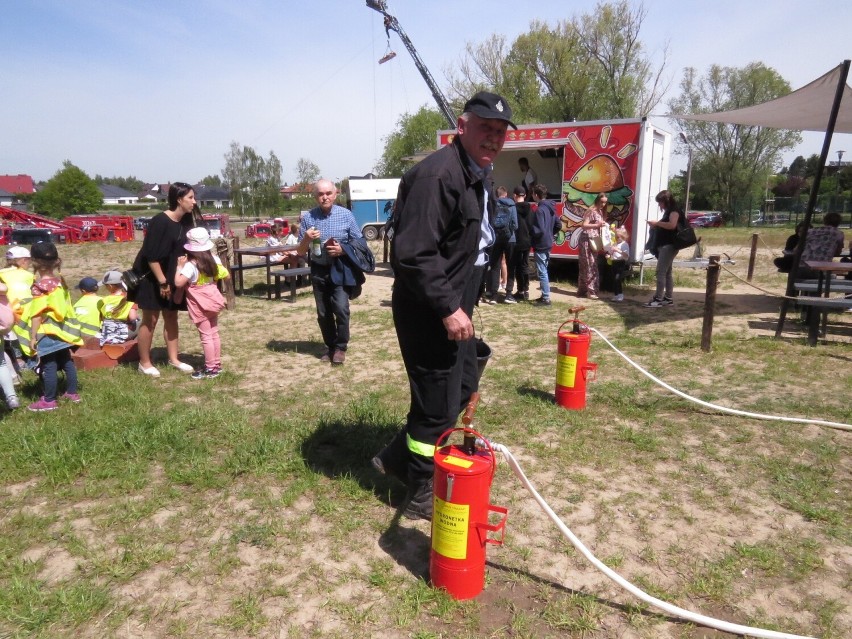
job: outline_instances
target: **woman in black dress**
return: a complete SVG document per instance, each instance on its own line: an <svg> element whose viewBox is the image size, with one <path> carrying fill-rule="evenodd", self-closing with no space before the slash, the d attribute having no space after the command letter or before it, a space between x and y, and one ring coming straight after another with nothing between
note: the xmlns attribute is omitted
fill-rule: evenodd
<svg viewBox="0 0 852 639"><path fill-rule="evenodd" d="M179 360L178 333L178 310L186 310L185 301L176 304L172 298L175 291L174 281L178 258L185 254L184 246L187 230L192 227L192 212L195 205L195 193L189 184L178 182L170 185L168 196L169 210L152 217L134 268L139 273L145 273L135 293L135 301L142 312L142 321L138 332L139 372L158 378L160 373L151 360L151 350L154 332L161 312L164 320L164 336L170 365L185 373L193 373L193 367Z"/></svg>

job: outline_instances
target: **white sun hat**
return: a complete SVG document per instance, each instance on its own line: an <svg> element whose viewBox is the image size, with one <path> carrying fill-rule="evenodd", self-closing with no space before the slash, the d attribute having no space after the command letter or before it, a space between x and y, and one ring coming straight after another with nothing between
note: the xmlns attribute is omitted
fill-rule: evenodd
<svg viewBox="0 0 852 639"><path fill-rule="evenodd" d="M184 246L185 250L192 252L201 252L211 250L214 246L213 242L210 239L209 233L207 229L203 227L197 227L190 229L187 233L187 242Z"/></svg>

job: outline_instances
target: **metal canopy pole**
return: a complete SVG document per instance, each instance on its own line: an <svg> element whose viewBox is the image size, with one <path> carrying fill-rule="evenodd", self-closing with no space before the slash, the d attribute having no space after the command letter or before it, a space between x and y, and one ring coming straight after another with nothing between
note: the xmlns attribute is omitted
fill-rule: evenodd
<svg viewBox="0 0 852 639"><path fill-rule="evenodd" d="M824 167L827 160L834 130L847 79L850 66L850 60L845 60L842 65L835 96L828 122L819 164L809 198L804 223L805 224L802 235L795 249L792 267L788 276L786 295L790 297L795 296L795 281L808 230L812 219ZM786 310L786 300L784 306Z"/></svg>

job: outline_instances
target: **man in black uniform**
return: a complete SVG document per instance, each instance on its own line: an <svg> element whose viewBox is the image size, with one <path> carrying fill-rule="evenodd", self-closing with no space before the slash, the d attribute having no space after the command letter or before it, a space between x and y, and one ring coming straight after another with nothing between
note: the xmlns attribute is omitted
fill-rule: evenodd
<svg viewBox="0 0 852 639"><path fill-rule="evenodd" d="M492 163L503 147L508 126L516 127L511 121L511 108L500 95L480 91L466 103L452 143L436 152L407 172L401 181L395 207L392 264L395 276L392 304L395 327L410 385L411 403L405 427L371 462L380 472L396 476L408 485L407 505L404 514L410 518L431 519L434 445L445 430L454 426L458 416L478 387L478 378L473 325L471 319L486 261L487 248L495 236L488 219L494 215L493 185L490 176Z"/></svg>

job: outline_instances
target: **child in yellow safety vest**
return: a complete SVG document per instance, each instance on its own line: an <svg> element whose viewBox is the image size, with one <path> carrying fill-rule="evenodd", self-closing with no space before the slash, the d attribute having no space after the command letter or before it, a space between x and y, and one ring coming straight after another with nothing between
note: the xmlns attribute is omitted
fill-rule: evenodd
<svg viewBox="0 0 852 639"><path fill-rule="evenodd" d="M192 378L198 380L218 377L221 372L221 348L218 327L218 315L225 305L225 301L217 286L215 281L229 277L228 271L211 251L214 245L210 239L208 231L203 227L197 227L187 231L187 242L184 247L190 255L178 258L178 263L175 284L178 289L186 288L187 308L190 318L196 326L199 332L205 359L205 367L192 373Z"/></svg>
<svg viewBox="0 0 852 639"><path fill-rule="evenodd" d="M99 335L101 328L101 314L99 308L99 304L102 299L97 293L99 287L99 283L94 277L84 277L80 281L77 287L81 292L81 297L74 303L74 311L80 324L82 338L95 337Z"/></svg>
<svg viewBox="0 0 852 639"><path fill-rule="evenodd" d="M0 355L0 386L3 392L7 406L11 410L18 408L19 404L15 388L12 374L13 370L11 365L4 356ZM0 282L0 335L5 335L9 333L15 324L15 316L8 302L7 293L8 289L6 284Z"/></svg>
<svg viewBox="0 0 852 639"><path fill-rule="evenodd" d="M6 267L0 270L0 281L8 287L7 296L9 305L17 317L20 317L22 302L31 298L30 291L34 278L31 268L31 258L29 249L23 246L16 246L9 247L5 255L6 261ZM8 360L16 374L20 374L19 359L24 359L15 331L10 331L4 338L4 347Z"/></svg>
<svg viewBox="0 0 852 639"><path fill-rule="evenodd" d="M121 272L116 270L106 272L103 282L109 293L99 301L98 306L99 313L102 320L100 332L100 345L126 343L135 333L137 324L138 312L137 305L128 300L127 293Z"/></svg>
<svg viewBox="0 0 852 639"><path fill-rule="evenodd" d="M15 328L24 355L38 358L37 368L42 384L44 393L40 399L27 407L32 411L51 411L57 409L58 369L64 370L66 382L66 391L62 397L73 402L79 402L76 367L71 356L72 348L82 346L79 323L76 318L67 285L59 272L61 262L55 245L49 242L40 242L33 245L30 251L35 278L31 289L32 299L23 304L22 315Z"/></svg>

